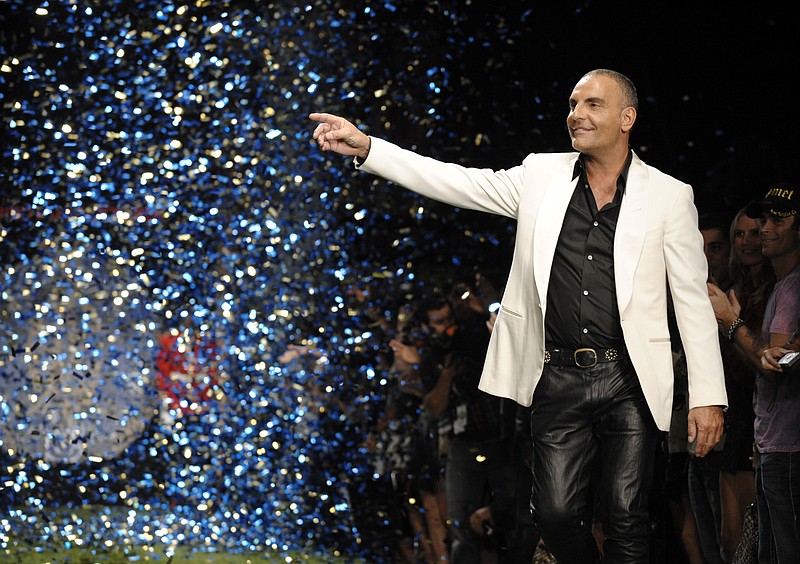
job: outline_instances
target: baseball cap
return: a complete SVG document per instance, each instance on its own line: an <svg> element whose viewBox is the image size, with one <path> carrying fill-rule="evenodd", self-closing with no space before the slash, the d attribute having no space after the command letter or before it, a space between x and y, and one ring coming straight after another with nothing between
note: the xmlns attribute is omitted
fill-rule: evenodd
<svg viewBox="0 0 800 564"><path fill-rule="evenodd" d="M747 216L753 218L760 218L763 213L767 212L779 217L786 217L795 216L800 214L800 191L795 186L786 184L777 184L768 191L762 200L752 201L747 205L746 212Z"/></svg>

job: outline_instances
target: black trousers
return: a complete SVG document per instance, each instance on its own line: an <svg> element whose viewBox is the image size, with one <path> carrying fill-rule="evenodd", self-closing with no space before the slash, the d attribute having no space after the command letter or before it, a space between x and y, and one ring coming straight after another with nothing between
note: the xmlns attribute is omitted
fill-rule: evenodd
<svg viewBox="0 0 800 564"><path fill-rule="evenodd" d="M591 529L594 521L601 521L604 538L602 562L614 564L646 564L649 559L648 535L649 531L649 497L654 469L654 458L660 435L645 400L634 369L627 360L594 365L590 368L546 365L534 395L531 416L533 447L532 461L533 477L531 509L544 542L560 564L588 564L599 562L600 554Z"/></svg>

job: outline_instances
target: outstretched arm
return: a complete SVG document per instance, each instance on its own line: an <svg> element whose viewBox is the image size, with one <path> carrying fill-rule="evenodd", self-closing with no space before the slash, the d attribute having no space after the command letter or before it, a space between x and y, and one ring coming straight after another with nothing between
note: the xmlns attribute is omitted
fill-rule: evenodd
<svg viewBox="0 0 800 564"><path fill-rule="evenodd" d="M313 133L313 137L322 151L332 151L347 156L353 156L362 160L366 159L369 153L371 142L369 137L358 129L354 124L341 117L326 113L310 113L309 118L315 122L319 122Z"/></svg>

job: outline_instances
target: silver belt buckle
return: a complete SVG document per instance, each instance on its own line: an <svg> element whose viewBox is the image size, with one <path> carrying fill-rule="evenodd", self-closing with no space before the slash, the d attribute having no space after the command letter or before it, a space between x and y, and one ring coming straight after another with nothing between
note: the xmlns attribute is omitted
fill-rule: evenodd
<svg viewBox="0 0 800 564"><path fill-rule="evenodd" d="M573 356L574 361L576 366L583 368L589 368L594 367L597 363L597 353L594 349L588 348L581 348L574 351ZM578 360L579 354L583 353L590 353L592 357L592 361L591 364L583 364Z"/></svg>

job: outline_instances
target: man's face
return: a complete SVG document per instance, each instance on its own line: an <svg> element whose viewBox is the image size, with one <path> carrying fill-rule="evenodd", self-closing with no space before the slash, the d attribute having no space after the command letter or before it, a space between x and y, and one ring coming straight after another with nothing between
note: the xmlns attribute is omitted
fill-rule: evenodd
<svg viewBox="0 0 800 564"><path fill-rule="evenodd" d="M707 259L709 272L709 280L717 284L724 283L728 280L729 274L730 243L724 233L719 229L714 228L701 231L704 243L704 252Z"/></svg>
<svg viewBox="0 0 800 564"><path fill-rule="evenodd" d="M623 108L622 94L615 80L607 76L598 75L582 78L576 85L569 99L570 111L567 118L567 126L574 149L588 155L596 155L623 142L627 145L627 139L624 135L632 126L635 115L633 108Z"/></svg>
<svg viewBox="0 0 800 564"><path fill-rule="evenodd" d="M448 329L456 324L456 321L451 306L448 304L439 309L428 310L428 325L433 333L438 336L444 335Z"/></svg>
<svg viewBox="0 0 800 564"><path fill-rule="evenodd" d="M762 250L763 255L772 260L779 258L785 255L795 253L800 245L800 232L792 227L796 216L782 217L776 216L770 213L764 213L759 221L761 238Z"/></svg>

